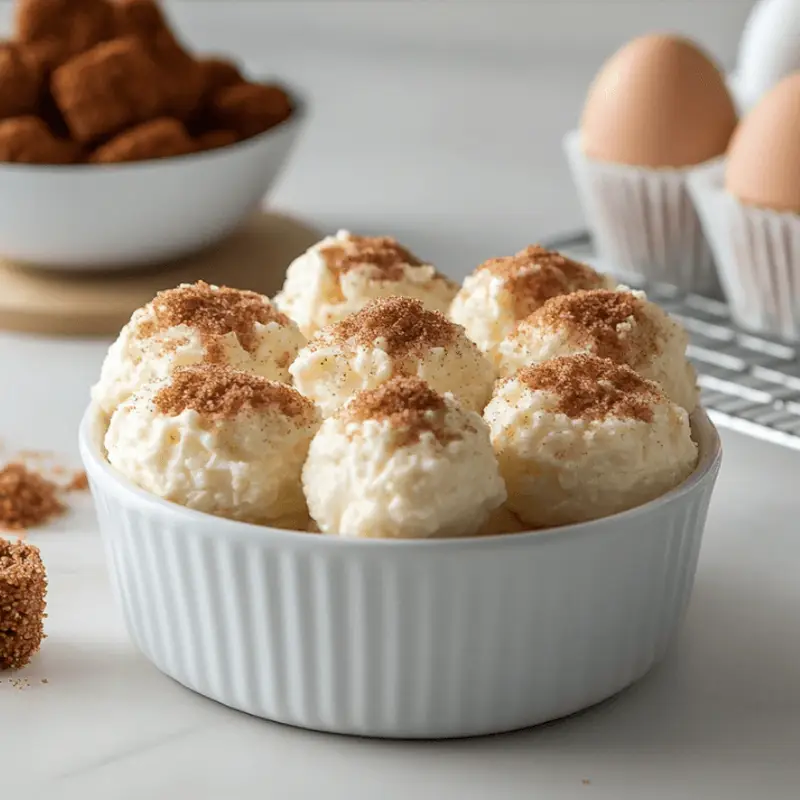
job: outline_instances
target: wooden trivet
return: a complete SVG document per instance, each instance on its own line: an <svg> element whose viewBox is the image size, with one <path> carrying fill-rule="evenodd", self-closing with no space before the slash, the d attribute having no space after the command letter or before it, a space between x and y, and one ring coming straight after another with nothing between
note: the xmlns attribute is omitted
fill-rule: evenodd
<svg viewBox="0 0 800 800"><path fill-rule="evenodd" d="M26 267L0 258L0 329L56 335L91 336L116 334L127 321L135 309L145 304L160 290L201 279L211 283L253 290L271 296L281 287L286 269L291 260L320 238L319 232L295 219L272 212L264 212L255 216L225 241L205 251L166 265L138 271L114 272L59 272Z"/></svg>

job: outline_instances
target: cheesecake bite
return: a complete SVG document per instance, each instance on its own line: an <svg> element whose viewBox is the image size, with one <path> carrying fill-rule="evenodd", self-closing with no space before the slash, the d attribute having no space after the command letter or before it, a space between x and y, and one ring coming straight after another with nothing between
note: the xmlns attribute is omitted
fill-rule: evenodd
<svg viewBox="0 0 800 800"><path fill-rule="evenodd" d="M440 312L427 309L420 300L404 297L390 297L370 302L360 311L320 331L298 355L290 369L296 387L318 405L324 416L330 416L360 390L375 388L396 376L413 376L427 382L433 390L441 393L450 392L466 408L480 412L490 397L495 374L492 366L459 326L451 322Z"/></svg>
<svg viewBox="0 0 800 800"><path fill-rule="evenodd" d="M644 378L658 382L668 397L691 413L697 405L698 395L695 370L686 358L688 336L683 327L641 292L633 292L622 287L618 291L606 290L581 291L549 300L539 309L521 322L499 345L497 364L501 376L510 376L522 367L543 362L554 357L587 353L629 366Z"/></svg>
<svg viewBox="0 0 800 800"><path fill-rule="evenodd" d="M463 409L450 394L442 396L416 378L396 378L376 389L360 392L346 406L324 422L312 442L302 476L309 511L322 533L346 537L401 538L423 538L472 535L478 533L492 511L500 507L507 496L485 424L477 413Z"/></svg>
<svg viewBox="0 0 800 800"><path fill-rule="evenodd" d="M512 330L518 321L528 316L550 298L582 289L593 289L614 286L614 281L584 264L572 260L558 253L533 245L512 256L491 259L483 263L466 279L451 305L449 314L451 319L464 327L469 337L490 357L494 357L497 346Z"/></svg>
<svg viewBox="0 0 800 800"><path fill-rule="evenodd" d="M427 308L445 313L459 286L438 273L433 266L423 262L392 238L359 236L340 230L335 236L326 237L292 262L288 269L283 289L274 299L279 309L295 320L304 334L309 337L318 330L363 308L370 300L390 296L405 296L420 299Z"/></svg>
<svg viewBox="0 0 800 800"><path fill-rule="evenodd" d="M602 518L640 505L661 496L687 478L696 465L698 449L692 438L687 412L668 399L657 384L640 376L629 367L591 355L582 354L555 358L534 366L524 367L513 376L500 381L483 415L491 430L492 441L508 491L508 506L522 521L535 528L557 526Z"/></svg>
<svg viewBox="0 0 800 800"><path fill-rule="evenodd" d="M143 386L114 411L104 441L110 464L140 487L160 497L198 511L247 522L300 529L307 524L307 513L300 477L308 446L318 426L318 414L312 403L290 386L225 366L203 364L177 368L169 377Z"/></svg>
<svg viewBox="0 0 800 800"><path fill-rule="evenodd" d="M276 309L266 297L253 292L211 285L201 281L161 292L147 305L137 310L109 350L103 365L99 381L92 389L92 399L108 414L145 383L166 377L176 367L202 363L224 364L254 373L272 380L290 382L288 367L306 341L295 324Z"/></svg>

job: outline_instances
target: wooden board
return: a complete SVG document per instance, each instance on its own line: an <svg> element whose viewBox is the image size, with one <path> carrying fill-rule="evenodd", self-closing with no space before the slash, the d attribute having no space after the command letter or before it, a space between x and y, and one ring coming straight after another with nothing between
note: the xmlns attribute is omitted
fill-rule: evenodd
<svg viewBox="0 0 800 800"><path fill-rule="evenodd" d="M141 271L68 273L33 269L0 259L0 329L56 335L91 336L116 334L134 310L152 299L156 292L182 283L199 280L257 291L271 296L282 286L285 270L291 260L320 238L320 233L298 220L272 212L259 213L228 239L210 249L170 264Z"/></svg>

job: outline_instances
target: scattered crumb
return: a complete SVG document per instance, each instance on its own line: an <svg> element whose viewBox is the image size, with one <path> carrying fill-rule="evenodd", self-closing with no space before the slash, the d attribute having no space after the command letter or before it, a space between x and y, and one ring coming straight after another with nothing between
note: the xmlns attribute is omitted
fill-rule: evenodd
<svg viewBox="0 0 800 800"><path fill-rule="evenodd" d="M50 681L46 678L42 678L41 681L42 684L48 684L49 682Z"/></svg>
<svg viewBox="0 0 800 800"><path fill-rule="evenodd" d="M60 488L53 482L18 462L13 462L0 469L0 528L8 530L20 530L41 524L65 511L65 507L56 496Z"/></svg>
<svg viewBox="0 0 800 800"><path fill-rule="evenodd" d="M590 785L591 783L592 782L588 779L584 779L586 778L582 779L582 784L585 785Z"/></svg>
<svg viewBox="0 0 800 800"><path fill-rule="evenodd" d="M85 471L78 471L73 474L71 479L65 488L67 492L86 491L89 487L88 479Z"/></svg>

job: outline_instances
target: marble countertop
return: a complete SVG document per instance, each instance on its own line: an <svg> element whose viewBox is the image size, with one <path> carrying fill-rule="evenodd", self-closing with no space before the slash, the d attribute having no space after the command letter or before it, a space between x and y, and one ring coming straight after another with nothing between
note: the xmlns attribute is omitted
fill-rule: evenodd
<svg viewBox="0 0 800 800"><path fill-rule="evenodd" d="M156 671L130 644L110 591L89 496L78 497L70 514L29 537L42 548L50 578L48 637L39 656L21 675L28 683L19 689L0 676L0 793L22 798L223 798L431 798L601 798L608 800L687 798L790 798L800 784L800 601L797 478L800 454L723 431L725 458L711 510L689 614L666 660L639 684L610 701L573 718L524 732L475 740L425 743L358 740L286 728L237 713L191 693ZM560 137L574 122L595 58L563 57L463 48L450 54L432 44L387 43L353 34L349 47L324 35L286 35L264 10L262 33L206 3L201 11L178 9L194 42L218 49L238 48L257 70L288 75L307 91L312 110L309 128L272 202L324 228L393 233L458 278L483 259L582 224L560 150ZM77 466L76 427L108 342L1 334L0 353L4 381L0 397L0 437L7 453L19 448L56 450L63 462Z"/></svg>

